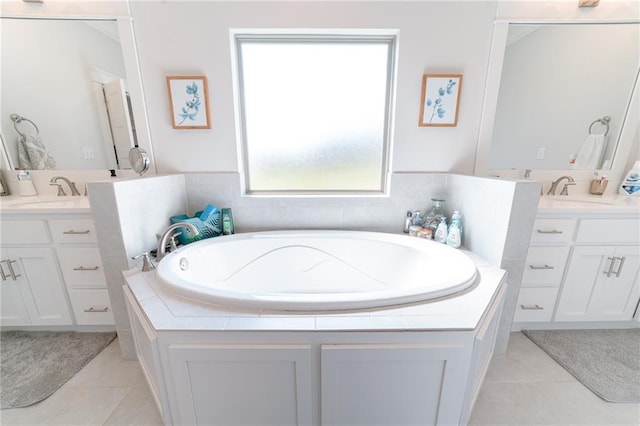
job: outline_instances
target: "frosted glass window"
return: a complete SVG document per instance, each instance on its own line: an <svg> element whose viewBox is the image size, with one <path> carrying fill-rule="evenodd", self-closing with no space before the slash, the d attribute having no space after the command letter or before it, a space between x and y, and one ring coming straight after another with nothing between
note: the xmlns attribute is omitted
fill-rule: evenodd
<svg viewBox="0 0 640 426"><path fill-rule="evenodd" d="M269 36L261 37L236 35L243 160L245 186L248 193L272 192L315 193L380 193L384 191L386 178L394 47L394 37L313 37Z"/></svg>

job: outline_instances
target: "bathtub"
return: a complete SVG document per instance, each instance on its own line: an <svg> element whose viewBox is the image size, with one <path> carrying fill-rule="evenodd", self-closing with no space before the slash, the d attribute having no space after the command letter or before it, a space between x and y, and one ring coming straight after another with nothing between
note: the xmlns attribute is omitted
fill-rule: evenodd
<svg viewBox="0 0 640 426"><path fill-rule="evenodd" d="M475 285L479 278L474 262L463 252L439 243L402 235L354 231L274 231L238 234L202 240L185 246L163 258L155 272L161 286L172 293L192 299L232 308L275 311L324 312L378 308L427 301L457 294Z"/></svg>

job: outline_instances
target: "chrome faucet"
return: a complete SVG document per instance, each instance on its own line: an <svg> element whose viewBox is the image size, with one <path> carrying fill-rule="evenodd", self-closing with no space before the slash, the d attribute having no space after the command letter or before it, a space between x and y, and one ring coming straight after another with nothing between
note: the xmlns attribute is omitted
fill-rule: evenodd
<svg viewBox="0 0 640 426"><path fill-rule="evenodd" d="M50 185L57 185L58 189L57 196L65 196L66 194L61 184L56 181L61 180L67 183L71 191L71 196L79 196L81 195L74 183L67 178L62 176L56 176L50 179Z"/></svg>
<svg viewBox="0 0 640 426"><path fill-rule="evenodd" d="M185 222L178 222L168 227L160 236L158 240L157 252L156 257L156 261L159 262L166 254L166 248L167 242L172 235L175 234L175 230L179 228L185 228L196 236L199 235L199 231L193 224Z"/></svg>
<svg viewBox="0 0 640 426"><path fill-rule="evenodd" d="M555 195L556 190L559 184L562 180L566 179L568 182L564 184L563 188L560 193L560 195L568 195L568 186L571 185L575 185L575 183L574 179L570 176L561 176L561 177L552 182L551 186L548 191L546 195Z"/></svg>

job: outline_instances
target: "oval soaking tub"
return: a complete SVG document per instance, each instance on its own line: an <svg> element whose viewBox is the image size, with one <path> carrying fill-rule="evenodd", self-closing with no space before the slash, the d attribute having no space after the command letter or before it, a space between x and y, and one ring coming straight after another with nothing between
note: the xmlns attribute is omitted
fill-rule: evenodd
<svg viewBox="0 0 640 426"><path fill-rule="evenodd" d="M472 287L479 278L474 262L464 253L440 243L406 236L371 232L318 230L320 231L274 231L238 234L202 240L185 246L163 258L155 271L162 287L175 294L232 308L246 308L262 310L315 312L375 308L430 300L452 295Z"/></svg>

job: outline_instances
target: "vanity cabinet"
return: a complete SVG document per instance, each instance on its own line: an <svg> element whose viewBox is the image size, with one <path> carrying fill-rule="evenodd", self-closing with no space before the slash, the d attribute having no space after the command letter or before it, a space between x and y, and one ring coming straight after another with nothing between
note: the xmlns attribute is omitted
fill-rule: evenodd
<svg viewBox="0 0 640 426"><path fill-rule="evenodd" d="M0 289L1 308L2 308L0 320L2 325L25 326L72 325L72 320L67 304L64 288L53 252L51 248L39 247L28 248L24 247L10 247L9 236L3 236L3 246L1 250L0 269L0 277L2 281ZM3 230L6 225L3 221ZM9 242L5 247L5 241Z"/></svg>
<svg viewBox="0 0 640 426"><path fill-rule="evenodd" d="M110 325L114 323L103 270L98 251L93 221L88 214L50 214L35 213L24 219L25 214L12 215L3 213L0 268L2 283L0 288L1 326L63 326L86 325Z"/></svg>
<svg viewBox="0 0 640 426"><path fill-rule="evenodd" d="M601 247L575 247L573 253L558 306L556 316L556 321L593 321L628 320L632 318L637 305L640 292L639 282L640 258L638 246L605 246Z"/></svg>
<svg viewBox="0 0 640 426"><path fill-rule="evenodd" d="M48 221L54 243L56 243L56 251L76 322L80 325L99 325L114 324L104 271L97 245L95 226L92 219L73 219L61 218Z"/></svg>
<svg viewBox="0 0 640 426"><path fill-rule="evenodd" d="M613 320L622 325L633 320L640 300L640 222L637 213L585 213L571 215L573 219L568 218L566 213L553 217L548 212L535 223L514 320L514 329L543 327L547 328L566 327L573 323L597 327L606 326Z"/></svg>
<svg viewBox="0 0 640 426"><path fill-rule="evenodd" d="M570 245L577 223L575 219L539 219L535 221L532 233L531 243L525 263L522 283L514 317L514 322L548 322L552 320L554 310L570 249Z"/></svg>

